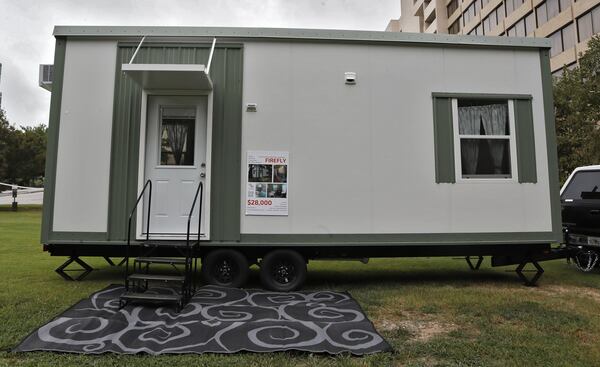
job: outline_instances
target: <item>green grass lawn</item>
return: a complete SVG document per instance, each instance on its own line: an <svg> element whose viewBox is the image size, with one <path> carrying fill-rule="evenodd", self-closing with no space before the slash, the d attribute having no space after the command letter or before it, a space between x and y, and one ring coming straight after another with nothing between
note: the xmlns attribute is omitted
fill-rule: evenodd
<svg viewBox="0 0 600 367"><path fill-rule="evenodd" d="M446 258L396 259L377 259L366 265L356 262L315 261L309 264L309 277L306 288L317 289L347 290L356 298L382 335L391 343L396 351L364 357L315 355L302 353L273 353L265 354L243 353L232 355L129 356L113 355L90 356L50 353L15 354L7 352L28 334L79 300L109 284L121 282L121 268L111 267L102 259L86 259L96 270L81 282L66 282L53 271L65 258L54 258L43 252L39 240L41 210L37 208L24 208L16 213L0 209L0 365L33 366L115 366L119 365L138 366L194 365L287 366L340 365L344 366L389 365L425 366L437 365L488 366L524 365L531 366L588 366L600 364L600 272L583 273L562 261L543 263L546 271L537 288L522 287L514 273L502 268L491 269L488 258L479 272L471 272L463 261ZM259 287L258 274L254 269L249 287Z"/></svg>

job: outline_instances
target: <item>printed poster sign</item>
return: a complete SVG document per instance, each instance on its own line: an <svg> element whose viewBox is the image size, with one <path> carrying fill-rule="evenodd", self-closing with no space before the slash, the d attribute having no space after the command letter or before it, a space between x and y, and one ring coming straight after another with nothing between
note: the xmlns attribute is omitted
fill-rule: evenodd
<svg viewBox="0 0 600 367"><path fill-rule="evenodd" d="M263 215L284 216L288 216L288 192L289 152L275 151L247 151L247 180L246 215Z"/></svg>

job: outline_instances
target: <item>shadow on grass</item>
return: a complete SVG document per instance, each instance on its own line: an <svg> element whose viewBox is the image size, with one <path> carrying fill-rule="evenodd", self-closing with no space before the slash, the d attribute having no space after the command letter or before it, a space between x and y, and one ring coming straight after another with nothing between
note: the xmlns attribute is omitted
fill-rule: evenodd
<svg viewBox="0 0 600 367"><path fill-rule="evenodd" d="M465 287L476 284L519 284L519 280L512 267L494 268L486 268L475 271L458 269L449 266L444 268L436 268L434 263L430 267L424 266L405 267L401 269L379 268L375 265L358 268L350 266L332 270L319 267L309 268L305 289L332 288L357 288L388 287L412 285L425 285L429 283L437 285L445 285L457 287ZM124 281L125 266L111 266L102 263L92 265L94 269L84 280L119 284ZM255 265L250 271L249 280L245 288L262 288L258 269ZM173 269L165 268L164 274L177 274ZM77 277L78 272L71 272L72 277ZM199 285L203 284L200 279Z"/></svg>
<svg viewBox="0 0 600 367"><path fill-rule="evenodd" d="M350 284L353 286L368 287L372 286L383 287L398 285L412 285L430 283L460 286L467 286L474 283L498 283L513 282L519 279L513 274L502 271L487 271L483 270L475 271L457 271L415 270L382 270L356 271L345 273L323 270L308 273L307 286L312 287L320 287L328 285L341 284Z"/></svg>
<svg viewBox="0 0 600 367"><path fill-rule="evenodd" d="M353 269L348 271L319 269L309 270L307 279L304 288L309 289L338 288L357 288L368 289L377 288L388 288L417 285L445 285L455 287L465 287L484 284L519 284L519 279L513 271L508 272L503 269L483 269L478 271L445 269L441 270L413 269L396 270L392 269L379 269L373 268L361 270ZM261 288L258 269L252 269L247 288Z"/></svg>

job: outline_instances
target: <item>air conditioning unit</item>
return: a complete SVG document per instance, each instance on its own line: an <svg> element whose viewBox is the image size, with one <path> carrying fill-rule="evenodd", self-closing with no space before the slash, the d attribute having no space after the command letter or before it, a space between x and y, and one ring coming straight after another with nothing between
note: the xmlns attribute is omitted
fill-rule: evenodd
<svg viewBox="0 0 600 367"><path fill-rule="evenodd" d="M49 64L41 64L39 67L39 86L49 91L53 90L52 89L53 73L53 65Z"/></svg>

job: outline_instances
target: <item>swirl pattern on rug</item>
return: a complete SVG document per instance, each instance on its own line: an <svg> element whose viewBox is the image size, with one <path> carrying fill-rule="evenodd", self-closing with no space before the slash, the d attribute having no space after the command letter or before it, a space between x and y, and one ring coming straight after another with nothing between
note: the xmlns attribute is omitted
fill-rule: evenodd
<svg viewBox="0 0 600 367"><path fill-rule="evenodd" d="M360 355L392 350L389 344L378 334L357 303L348 293L326 291L281 293L258 290L248 290L210 286L201 287L182 311L176 314L173 308L131 305L119 310L119 296L124 290L122 286L112 285L81 301L50 322L28 336L14 351L53 351L92 354L111 352L128 354L145 353L153 355L187 353L233 353L241 351L266 352L294 350L335 354L345 352ZM153 288L152 292L163 293L173 291L165 288Z"/></svg>

